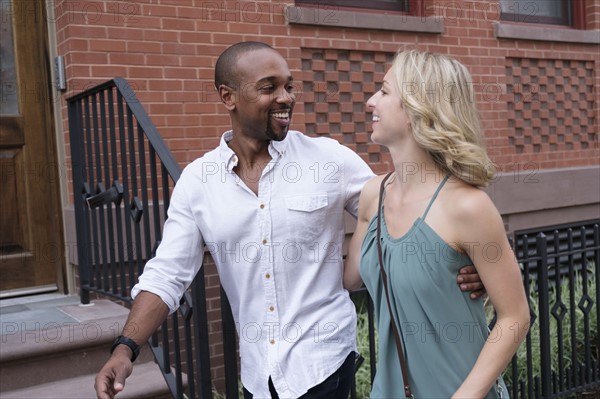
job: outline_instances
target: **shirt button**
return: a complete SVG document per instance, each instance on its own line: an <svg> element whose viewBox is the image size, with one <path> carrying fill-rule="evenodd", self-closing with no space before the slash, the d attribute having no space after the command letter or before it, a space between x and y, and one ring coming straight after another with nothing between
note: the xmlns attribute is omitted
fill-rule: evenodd
<svg viewBox="0 0 600 399"><path fill-rule="evenodd" d="M263 244L267 244L267 240L265 239L263 239L262 242Z"/></svg>
<svg viewBox="0 0 600 399"><path fill-rule="evenodd" d="M266 279L269 279L270 278L270 274L268 272L265 276Z"/></svg>
<svg viewBox="0 0 600 399"><path fill-rule="evenodd" d="M273 339L271 340L270 341L271 344L275 344L275 340Z"/></svg>
<svg viewBox="0 0 600 399"><path fill-rule="evenodd" d="M264 209L265 207L265 205L264 204L260 204L260 209Z"/></svg>
<svg viewBox="0 0 600 399"><path fill-rule="evenodd" d="M269 309L272 313L274 310L274 306L270 306Z"/></svg>

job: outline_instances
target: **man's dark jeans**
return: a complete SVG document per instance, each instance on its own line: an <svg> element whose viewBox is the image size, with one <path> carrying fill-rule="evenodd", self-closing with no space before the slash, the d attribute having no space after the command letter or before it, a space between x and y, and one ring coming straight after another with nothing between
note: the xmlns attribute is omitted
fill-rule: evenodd
<svg viewBox="0 0 600 399"><path fill-rule="evenodd" d="M352 351L346 359L340 368L320 384L309 389L306 394L302 395L299 399L317 399L348 398L354 375L354 369L356 353ZM269 388L271 395L271 399L280 399L273 385L271 378L269 378ZM253 399L253 395L244 388L244 399Z"/></svg>

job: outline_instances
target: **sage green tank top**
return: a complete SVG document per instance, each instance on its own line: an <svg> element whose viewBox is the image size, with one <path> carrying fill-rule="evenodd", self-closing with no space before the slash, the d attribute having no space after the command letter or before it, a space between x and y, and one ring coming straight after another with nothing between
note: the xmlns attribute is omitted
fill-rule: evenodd
<svg viewBox="0 0 600 399"><path fill-rule="evenodd" d="M468 293L461 292L455 279L461 267L472 263L468 256L458 252L446 243L426 222L428 212L448 178L448 175L438 187L422 216L416 219L409 231L400 238L392 238L388 233L382 206L381 239L384 266L389 279L390 298L405 349L411 386L415 398L450 398L469 374L488 336L488 331L482 299L471 300ZM378 364L370 398L403 398L403 381L392 329L390 315L380 274L377 246L377 214L369 224L362 246L360 272L363 280L374 302L378 336ZM498 398L497 386L493 386L485 398ZM508 392L501 378L499 382L503 398L508 398Z"/></svg>

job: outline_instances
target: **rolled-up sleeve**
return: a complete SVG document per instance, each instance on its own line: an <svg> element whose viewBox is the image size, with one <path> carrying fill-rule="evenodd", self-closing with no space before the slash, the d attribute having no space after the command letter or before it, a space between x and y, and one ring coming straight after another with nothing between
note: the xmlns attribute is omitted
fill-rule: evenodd
<svg viewBox="0 0 600 399"><path fill-rule="evenodd" d="M191 174L184 172L173 190L168 211L168 217L164 224L162 239L156 253L156 256L147 262L137 284L132 289L131 295L134 299L142 291L147 291L156 294L165 302L171 313L177 310L182 296L193 280L202 265L203 257L203 237L195 221L190 200L185 189L187 184L193 184ZM195 201L202 200L195 197Z"/></svg>

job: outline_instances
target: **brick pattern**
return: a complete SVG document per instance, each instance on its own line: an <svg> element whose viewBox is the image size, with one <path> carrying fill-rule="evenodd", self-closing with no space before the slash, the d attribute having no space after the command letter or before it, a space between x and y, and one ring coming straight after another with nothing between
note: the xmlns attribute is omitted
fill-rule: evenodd
<svg viewBox="0 0 600 399"><path fill-rule="evenodd" d="M57 101L63 112L66 174L70 191L70 153L65 98L115 76L121 76L127 79L180 164L185 165L217 145L221 133L230 127L229 118L217 99L212 83L214 64L219 53L229 45L241 40L260 40L271 44L285 56L296 79L302 81L301 92L292 127L316 135L328 134L357 151L380 174L389 168L388 153L368 141L368 116L363 105L383 75L382 67L390 55L403 45L454 55L468 67L474 78L489 152L493 160L504 170L511 165L533 160L543 168L572 167L596 164L600 154L592 139L581 137L590 144L587 149L573 143L573 150L548 150L542 145L538 153L523 142L523 148L516 149L516 132L507 124L510 118L507 103L515 100L504 95L504 86L507 82L505 62L506 58L555 59L600 62L596 46L564 43L522 41L500 40L494 37L493 24L499 21L496 4L481 0L449 2L425 1L426 14L441 20L445 26L442 34L342 28L333 23L330 27L289 24L285 22L285 2L267 1L234 1L193 3L183 0L142 0L130 3L113 0L77 2L58 0L52 4L55 15L58 54L65 56L68 89ZM587 29L597 29L600 22L600 0L585 3ZM595 75L593 109L597 114L599 78Z"/></svg>
<svg viewBox="0 0 600 399"><path fill-rule="evenodd" d="M581 150L598 149L598 121L595 114L594 61L518 58L506 58L507 91L508 95L507 107L509 111L508 122L511 133L508 138L509 144L513 146L516 154L571 152Z"/></svg>
<svg viewBox="0 0 600 399"><path fill-rule="evenodd" d="M371 120L371 114L366 107L366 102L379 87L395 53L384 52L313 49L301 49L301 58L303 85L299 98L304 104L305 132L310 135L331 137L356 151L376 171L386 171L388 166L384 163L388 150L369 141L369 127Z"/></svg>

